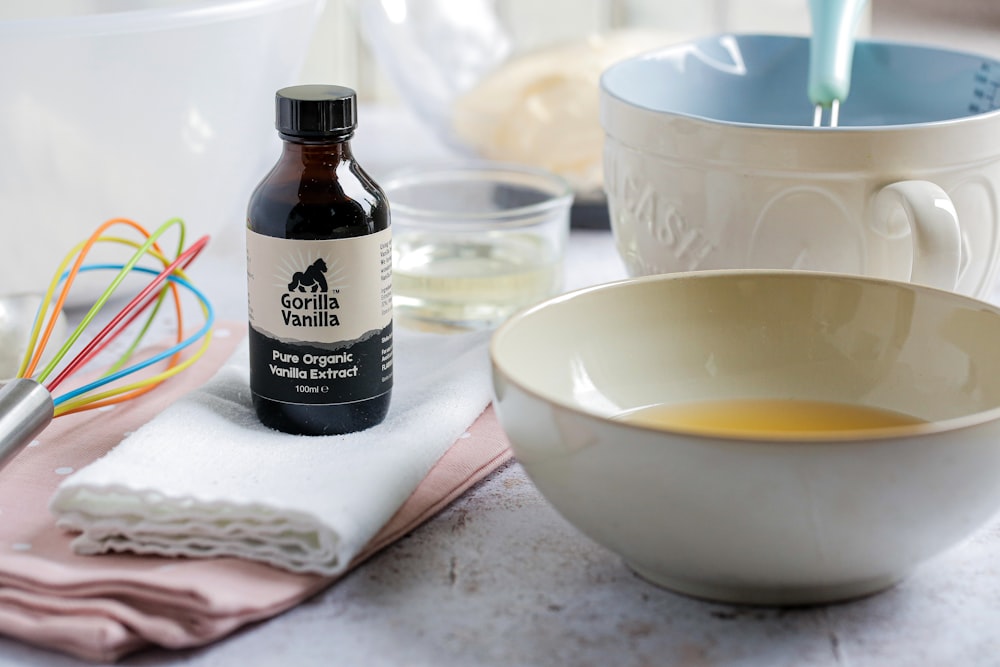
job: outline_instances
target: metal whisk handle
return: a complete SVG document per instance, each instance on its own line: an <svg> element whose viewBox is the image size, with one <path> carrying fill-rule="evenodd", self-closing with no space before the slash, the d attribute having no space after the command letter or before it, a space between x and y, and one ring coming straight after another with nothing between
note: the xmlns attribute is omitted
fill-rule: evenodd
<svg viewBox="0 0 1000 667"><path fill-rule="evenodd" d="M52 394L40 384L31 379L18 378L9 381L0 388L0 468L2 468L51 422L54 416L54 407Z"/></svg>

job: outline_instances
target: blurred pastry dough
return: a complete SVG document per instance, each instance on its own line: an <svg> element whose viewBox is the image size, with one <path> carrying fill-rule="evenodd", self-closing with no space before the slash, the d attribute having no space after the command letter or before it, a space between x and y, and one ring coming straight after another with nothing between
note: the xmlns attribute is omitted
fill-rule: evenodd
<svg viewBox="0 0 1000 667"><path fill-rule="evenodd" d="M599 77L606 67L623 58L680 40L682 36L657 31L623 30L592 36L584 40L538 50L509 60L456 100L453 112L454 129L458 137L484 158L528 164L548 169L565 177L579 194L600 195L602 184L601 163L603 136L598 117Z"/></svg>

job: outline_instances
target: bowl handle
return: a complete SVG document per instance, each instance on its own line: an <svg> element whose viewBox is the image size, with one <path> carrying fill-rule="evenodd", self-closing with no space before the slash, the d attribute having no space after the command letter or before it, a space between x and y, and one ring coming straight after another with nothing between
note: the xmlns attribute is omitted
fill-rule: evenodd
<svg viewBox="0 0 1000 667"><path fill-rule="evenodd" d="M885 230L898 229L901 218L909 229L913 242L910 282L955 291L963 268L961 234L957 212L951 199L941 187L931 182L919 180L898 181L884 187L876 194L874 202L874 224Z"/></svg>

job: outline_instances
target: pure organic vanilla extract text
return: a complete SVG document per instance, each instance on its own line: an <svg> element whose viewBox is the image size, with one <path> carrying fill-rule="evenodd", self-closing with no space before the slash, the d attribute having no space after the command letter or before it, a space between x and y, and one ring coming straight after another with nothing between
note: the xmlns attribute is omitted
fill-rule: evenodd
<svg viewBox="0 0 1000 667"><path fill-rule="evenodd" d="M356 127L356 95L346 87L309 85L285 88L276 93L276 127L283 141L281 158L253 192L248 208L247 240L250 382L254 407L262 424L285 432L310 435L339 434L362 430L381 423L389 409L393 375L390 211L384 193L356 162L349 143Z"/></svg>

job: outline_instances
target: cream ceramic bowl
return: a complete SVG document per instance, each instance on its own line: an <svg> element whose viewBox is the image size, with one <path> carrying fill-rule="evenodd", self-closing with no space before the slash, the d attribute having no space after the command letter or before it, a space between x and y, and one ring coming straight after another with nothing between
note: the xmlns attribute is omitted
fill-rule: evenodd
<svg viewBox="0 0 1000 667"><path fill-rule="evenodd" d="M637 278L581 290L546 301L514 316L495 332L491 345L496 410L517 457L539 490L565 518L594 540L619 554L634 570L657 585L695 596L738 603L805 604L841 600L880 591L910 573L918 564L967 538L1000 508L1000 309L972 298L907 283L843 275L786 271L710 271ZM928 423L844 436L820 435L799 438L729 437L638 427L611 418L645 405L729 398L791 398L856 404L907 413Z"/></svg>

